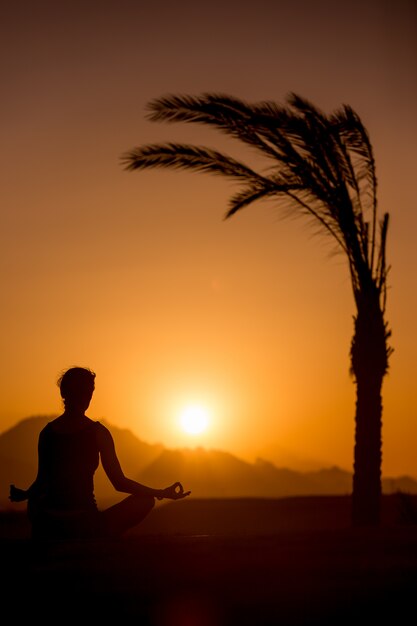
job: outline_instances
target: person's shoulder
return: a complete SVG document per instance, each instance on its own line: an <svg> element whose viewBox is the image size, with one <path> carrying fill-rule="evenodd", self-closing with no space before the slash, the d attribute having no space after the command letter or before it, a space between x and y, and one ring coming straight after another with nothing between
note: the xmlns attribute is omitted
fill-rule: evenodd
<svg viewBox="0 0 417 626"><path fill-rule="evenodd" d="M62 415L58 415L60 416L57 416L52 419L48 420L47 424L45 425L44 429L48 429L52 427L53 427L53 425L60 422L62 418Z"/></svg>
<svg viewBox="0 0 417 626"><path fill-rule="evenodd" d="M98 432L105 432L110 433L110 432L109 428L102 423L102 422L97 420L93 422Z"/></svg>
<svg viewBox="0 0 417 626"><path fill-rule="evenodd" d="M94 428L95 426L97 436L99 441L106 442L107 442L114 439L113 438L109 428L99 421L95 421L94 424Z"/></svg>
<svg viewBox="0 0 417 626"><path fill-rule="evenodd" d="M41 429L39 434L42 435L46 434L52 430L53 428L54 423L58 420L58 417L47 422L45 426Z"/></svg>

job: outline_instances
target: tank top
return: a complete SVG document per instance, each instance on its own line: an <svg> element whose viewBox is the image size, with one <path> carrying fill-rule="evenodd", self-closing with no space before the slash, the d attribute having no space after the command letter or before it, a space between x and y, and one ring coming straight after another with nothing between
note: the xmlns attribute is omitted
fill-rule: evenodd
<svg viewBox="0 0 417 626"><path fill-rule="evenodd" d="M97 438L97 431L100 426L99 422L91 422L85 428L73 433L62 433L54 431L50 422L41 432L39 439L39 463L42 470L43 499L43 506L48 509L65 510L97 510L97 506L94 493L94 474L99 464L99 450Z"/></svg>

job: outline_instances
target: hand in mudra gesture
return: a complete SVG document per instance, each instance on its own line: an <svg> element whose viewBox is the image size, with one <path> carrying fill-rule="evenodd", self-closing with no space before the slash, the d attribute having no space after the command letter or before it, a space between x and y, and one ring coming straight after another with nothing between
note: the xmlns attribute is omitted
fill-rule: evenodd
<svg viewBox="0 0 417 626"><path fill-rule="evenodd" d="M185 491L181 483L176 481L175 483L168 487L162 490L162 495L159 499L166 498L175 500L184 498L190 495L191 491Z"/></svg>
<svg viewBox="0 0 417 626"><path fill-rule="evenodd" d="M12 502L20 502L24 501L28 499L28 495L27 491L16 487L14 484L10 484L10 489L9 500Z"/></svg>

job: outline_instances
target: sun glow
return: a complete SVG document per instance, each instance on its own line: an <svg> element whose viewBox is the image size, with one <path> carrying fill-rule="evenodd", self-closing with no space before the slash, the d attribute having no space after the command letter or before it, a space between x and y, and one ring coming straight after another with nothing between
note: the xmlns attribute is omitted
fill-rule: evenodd
<svg viewBox="0 0 417 626"><path fill-rule="evenodd" d="M206 430L209 424L209 415L207 409L201 406L193 405L185 408L182 412L180 418L180 423L182 428L187 434L194 435L200 434Z"/></svg>

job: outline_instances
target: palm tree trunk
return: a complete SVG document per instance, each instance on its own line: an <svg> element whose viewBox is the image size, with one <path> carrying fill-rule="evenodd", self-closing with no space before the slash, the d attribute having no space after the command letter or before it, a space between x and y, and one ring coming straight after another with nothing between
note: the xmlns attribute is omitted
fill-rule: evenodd
<svg viewBox="0 0 417 626"><path fill-rule="evenodd" d="M357 301L358 313L355 319L355 332L352 342L351 356L352 362L352 371L355 377L357 393L355 425L354 467L353 480L352 511L352 522L354 526L377 526L380 522L382 446L382 399L381 395L383 378L387 370L388 355L387 344L387 335L383 312L380 307L378 290L373 286L361 293Z"/></svg>
<svg viewBox="0 0 417 626"><path fill-rule="evenodd" d="M352 522L354 526L377 526L380 522L381 475L382 453L381 455L382 439L381 433L382 425L382 407L381 392L382 382L374 381L372 385L366 380L357 381L357 395L355 425L354 466L353 483L352 506Z"/></svg>

